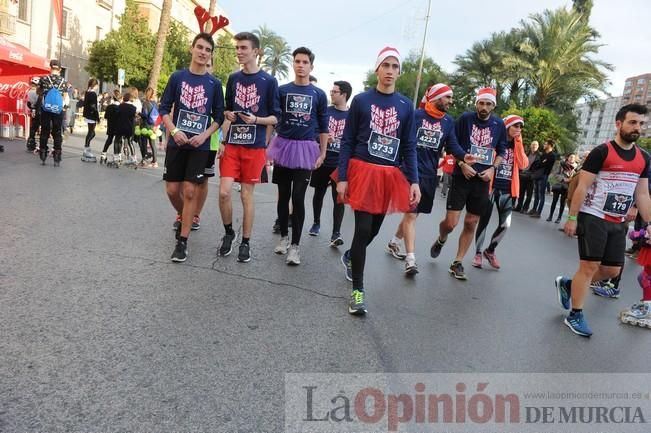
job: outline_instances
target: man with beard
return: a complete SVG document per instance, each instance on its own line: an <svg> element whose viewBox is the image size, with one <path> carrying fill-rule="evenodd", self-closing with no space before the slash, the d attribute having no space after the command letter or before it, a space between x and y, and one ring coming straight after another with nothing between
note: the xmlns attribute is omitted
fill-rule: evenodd
<svg viewBox="0 0 651 433"><path fill-rule="evenodd" d="M453 93L451 88L445 84L437 83L426 90L424 108L416 110L415 117L417 136L417 152L419 183L421 198L417 208L405 214L397 229L396 234L387 246L386 251L394 257L400 260L405 259L405 275L409 276L418 273L415 255L415 244L416 236L415 227L416 219L420 213L430 214L432 210L438 181L437 173L439 164L441 145L445 147L458 146L454 128L454 119L446 113L453 102ZM406 255L400 251L400 245L403 235L406 249Z"/></svg>
<svg viewBox="0 0 651 433"><path fill-rule="evenodd" d="M644 105L630 104L621 108L616 116L616 138L594 148L587 157L579 174L578 184L574 193L564 230L568 236L578 236L580 262L578 269L571 280L559 275L555 281L559 301L564 309L572 311L563 321L573 332L581 336L589 337L593 334L584 317L582 309L591 282L616 277L624 263L627 228L625 218L631 206L635 204L646 225L647 237L651 236L651 201L648 188L649 155L634 143L638 139L648 111Z"/></svg>
<svg viewBox="0 0 651 433"><path fill-rule="evenodd" d="M458 145L451 144L447 149L458 159L447 200L447 213L439 228L439 235L429 251L432 258L438 257L449 235L459 222L461 211L466 208L463 230L460 236L456 256L449 269L450 274L455 278L461 280L467 280L462 261L471 244L477 223L489 203L489 185L505 154L506 144L506 129L501 118L491 114L496 105L496 91L491 88L483 88L478 91L475 104L476 111L463 113L457 121L455 126Z"/></svg>

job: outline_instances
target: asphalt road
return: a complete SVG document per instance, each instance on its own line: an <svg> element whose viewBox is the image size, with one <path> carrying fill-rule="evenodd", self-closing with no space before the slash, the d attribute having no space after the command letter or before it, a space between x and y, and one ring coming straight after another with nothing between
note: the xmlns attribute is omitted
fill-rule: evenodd
<svg viewBox="0 0 651 433"><path fill-rule="evenodd" d="M366 283L369 314L363 319L347 314L349 289L337 251L327 247L332 213L326 196L321 237L302 237L300 267L290 267L271 251L279 238L270 232L275 216L275 186L265 184L256 189L257 218L252 241L252 263L237 263L234 255L216 259L215 252L223 230L218 212L216 183L212 183L200 230L191 235L187 263L171 264L174 213L164 193L161 170L111 169L80 161L81 135L67 139L61 168L40 165L37 157L24 152L24 142L5 142L5 153L0 154L0 331L0 432L98 432L135 431L278 432L283 430L285 373L321 372L340 373L371 372L649 372L648 353L651 331L620 324L616 315L641 297L635 277L640 268L629 260L619 301L589 297L585 312L595 334L590 340L576 336L562 324L563 312L557 302L553 282L558 273L572 274L577 262L576 242L557 231L558 225L514 214L511 230L497 251L503 265L500 271L472 269L469 256L465 262L470 281L458 282L446 270L455 252L458 229L435 262L428 252L445 204L438 198L432 215L419 217L417 254L421 271L413 280L403 277L403 265L383 251L400 217L388 216L379 236L369 248ZM343 233L348 246L352 235L352 214L347 210ZM241 223L241 204L234 201L237 228ZM306 232L313 213L308 205Z"/></svg>

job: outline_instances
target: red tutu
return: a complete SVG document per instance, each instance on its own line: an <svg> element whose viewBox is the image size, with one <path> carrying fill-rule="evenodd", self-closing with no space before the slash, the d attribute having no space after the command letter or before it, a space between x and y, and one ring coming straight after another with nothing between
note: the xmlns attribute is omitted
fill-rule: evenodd
<svg viewBox="0 0 651 433"><path fill-rule="evenodd" d="M640 249L638 257L638 263L642 266L650 266L651 264L651 246L644 246Z"/></svg>
<svg viewBox="0 0 651 433"><path fill-rule="evenodd" d="M410 200L410 186L406 178L399 168L392 166L377 165L356 159L350 159L348 167L348 192L343 202L349 204L353 210L363 211L372 214L404 213L411 211ZM330 175L334 182L338 181L337 169Z"/></svg>

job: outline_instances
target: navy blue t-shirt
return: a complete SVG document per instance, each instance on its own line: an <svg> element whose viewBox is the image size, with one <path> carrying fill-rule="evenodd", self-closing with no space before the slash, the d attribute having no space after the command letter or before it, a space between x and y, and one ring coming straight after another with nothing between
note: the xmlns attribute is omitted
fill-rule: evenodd
<svg viewBox="0 0 651 433"><path fill-rule="evenodd" d="M501 162L495 172L493 188L510 195L511 193L511 187L514 162L514 141L509 141L506 146L505 153Z"/></svg>
<svg viewBox="0 0 651 433"><path fill-rule="evenodd" d="M386 94L379 92L376 88L354 96L349 112L341 142L338 170L339 181L347 181L347 171L350 158L355 158L378 165L401 166L404 173L411 184L418 183L418 173L416 157L416 136L413 105L410 100L397 92Z"/></svg>
<svg viewBox="0 0 651 433"><path fill-rule="evenodd" d="M212 123L211 118L220 126L224 121L224 99L222 85L219 79L207 73L201 75L193 74L187 68L174 72L171 76L164 91L159 108L160 116L169 115L173 111L173 122L176 128L183 131L189 138L205 131ZM197 150L209 150L210 136L206 140ZM178 146L171 135L167 145ZM185 145L184 148L195 149L192 145Z"/></svg>
<svg viewBox="0 0 651 433"><path fill-rule="evenodd" d="M506 145L506 131L503 120L495 115L491 115L487 120L481 120L478 116L476 112L465 112L457 119L455 127L456 136L458 141L458 146L451 145L448 149L458 160L463 160L464 155L468 153L472 154L481 158L481 160L472 166L475 171L480 172L484 171L492 165L496 156L504 157ZM460 168L456 165L454 175L462 175Z"/></svg>
<svg viewBox="0 0 651 433"><path fill-rule="evenodd" d="M333 140L327 147L326 157L323 164L326 167L337 167L339 159L340 147L341 140L348 115L348 111L339 110L334 106L329 106L327 110L328 116L328 124L329 134Z"/></svg>
<svg viewBox="0 0 651 433"><path fill-rule="evenodd" d="M277 79L261 70L253 74L247 74L242 71L235 72L229 76L226 89L226 111L245 111L259 117L275 116L280 121L281 113ZM266 148L266 125L248 125L236 114L236 120L232 123L225 141L230 144L240 145L251 148Z"/></svg>
<svg viewBox="0 0 651 433"><path fill-rule="evenodd" d="M278 135L282 137L294 140L312 140L320 133L328 134L327 98L325 93L320 89L311 84L304 86L299 86L293 83L289 83L279 87L279 91L282 114L281 118L276 128Z"/></svg>
<svg viewBox="0 0 651 433"><path fill-rule="evenodd" d="M438 169L441 148L453 145L458 145L456 138L453 118L446 114L440 120L430 116L425 110L419 109L415 113L416 142L417 146L418 171L419 177L436 177Z"/></svg>

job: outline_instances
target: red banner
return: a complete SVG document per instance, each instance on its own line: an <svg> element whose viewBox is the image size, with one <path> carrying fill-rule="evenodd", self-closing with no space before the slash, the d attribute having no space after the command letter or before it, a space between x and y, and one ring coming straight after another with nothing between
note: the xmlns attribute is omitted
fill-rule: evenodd
<svg viewBox="0 0 651 433"><path fill-rule="evenodd" d="M52 0L53 8L59 32L59 36L63 34L63 0Z"/></svg>

